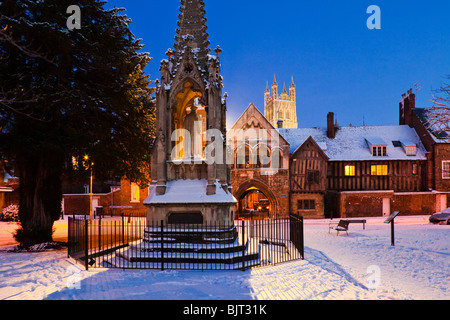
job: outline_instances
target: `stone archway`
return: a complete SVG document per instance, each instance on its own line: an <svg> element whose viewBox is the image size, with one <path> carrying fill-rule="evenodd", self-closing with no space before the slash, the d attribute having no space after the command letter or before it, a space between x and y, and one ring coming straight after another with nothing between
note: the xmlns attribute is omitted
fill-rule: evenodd
<svg viewBox="0 0 450 320"><path fill-rule="evenodd" d="M238 200L237 211L237 218L250 218L245 215L244 216L243 199L251 193L256 191L259 192L265 196L269 203L269 212L267 216L270 218L275 218L278 216L279 204L275 195L265 183L254 179L247 181L240 185L237 191L232 195Z"/></svg>

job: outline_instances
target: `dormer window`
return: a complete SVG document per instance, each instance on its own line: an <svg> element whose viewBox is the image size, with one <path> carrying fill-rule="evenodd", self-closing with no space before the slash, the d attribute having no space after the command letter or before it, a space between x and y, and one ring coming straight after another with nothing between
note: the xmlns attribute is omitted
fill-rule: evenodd
<svg viewBox="0 0 450 320"><path fill-rule="evenodd" d="M378 157L387 156L387 146L372 146L372 154L374 157Z"/></svg>
<svg viewBox="0 0 450 320"><path fill-rule="evenodd" d="M416 144L415 144L408 140L402 140L401 143L404 150L407 156L416 156L417 153L416 148Z"/></svg>
<svg viewBox="0 0 450 320"><path fill-rule="evenodd" d="M377 157L386 157L387 155L387 145L382 139L378 138L365 138L366 142L372 153L372 156Z"/></svg>

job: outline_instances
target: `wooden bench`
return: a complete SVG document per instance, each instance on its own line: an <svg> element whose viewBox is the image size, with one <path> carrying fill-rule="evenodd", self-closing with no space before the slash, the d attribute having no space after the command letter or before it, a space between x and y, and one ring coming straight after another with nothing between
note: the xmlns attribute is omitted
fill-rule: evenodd
<svg viewBox="0 0 450 320"><path fill-rule="evenodd" d="M365 224L368 222L364 219L354 219L350 220L346 220L350 222L348 223L361 223L363 224L363 228L365 231Z"/></svg>
<svg viewBox="0 0 450 320"><path fill-rule="evenodd" d="M341 232L345 231L348 236L348 227L350 222L348 221L350 220L340 220L338 224L332 223L329 224L329 234L332 229L337 231L337 235L339 235L339 232Z"/></svg>

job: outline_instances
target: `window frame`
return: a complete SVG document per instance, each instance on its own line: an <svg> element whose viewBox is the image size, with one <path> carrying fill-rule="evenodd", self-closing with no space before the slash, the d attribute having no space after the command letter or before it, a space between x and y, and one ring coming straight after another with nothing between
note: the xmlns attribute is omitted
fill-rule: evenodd
<svg viewBox="0 0 450 320"><path fill-rule="evenodd" d="M344 168L344 175L347 177L352 177L356 176L356 166L354 165L345 165Z"/></svg>
<svg viewBox="0 0 450 320"><path fill-rule="evenodd" d="M372 156L375 157L387 157L388 155L387 150L387 146L385 145L372 145Z"/></svg>
<svg viewBox="0 0 450 320"><path fill-rule="evenodd" d="M371 176L388 176L389 174L389 167L386 163L385 165L371 165Z"/></svg>
<svg viewBox="0 0 450 320"><path fill-rule="evenodd" d="M442 168L441 166L442 172L442 179L448 180L449 178L450 180L450 160L442 160Z"/></svg>
<svg viewBox="0 0 450 320"><path fill-rule="evenodd" d="M141 202L140 201L140 187L135 183L131 182L130 187L131 198L130 202L135 203ZM135 198L136 194L138 196Z"/></svg>
<svg viewBox="0 0 450 320"><path fill-rule="evenodd" d="M306 180L308 184L319 184L320 182L320 171L318 170L307 170L306 175Z"/></svg>
<svg viewBox="0 0 450 320"><path fill-rule="evenodd" d="M316 210L316 204L315 199L300 199L298 200L297 201L297 209L298 211L309 210L309 211Z"/></svg>

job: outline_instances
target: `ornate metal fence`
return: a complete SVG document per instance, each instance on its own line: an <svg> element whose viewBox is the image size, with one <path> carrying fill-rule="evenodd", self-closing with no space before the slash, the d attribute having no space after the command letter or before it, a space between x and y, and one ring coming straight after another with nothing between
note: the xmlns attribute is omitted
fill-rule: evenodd
<svg viewBox="0 0 450 320"><path fill-rule="evenodd" d="M146 219L141 217L116 217L91 220L69 218L68 255L80 262L88 269L98 267L130 269L160 269L211 270L244 270L249 268L274 264L304 258L303 241L303 218L292 214L289 218L272 220L237 220L234 226L229 226L218 223L210 225L197 225L175 224L165 225L163 222L149 226Z"/></svg>

